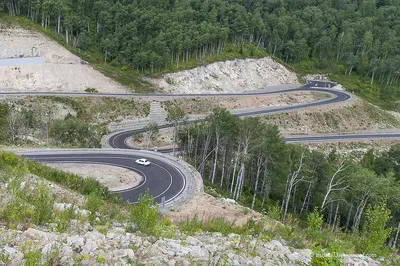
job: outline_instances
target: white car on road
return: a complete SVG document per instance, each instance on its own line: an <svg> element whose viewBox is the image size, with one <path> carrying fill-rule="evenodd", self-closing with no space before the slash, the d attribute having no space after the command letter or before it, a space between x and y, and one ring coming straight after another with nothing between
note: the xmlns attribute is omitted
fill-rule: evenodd
<svg viewBox="0 0 400 266"><path fill-rule="evenodd" d="M146 166L150 165L150 161L146 160L148 159L142 158L140 159L138 159L134 162L140 165Z"/></svg>

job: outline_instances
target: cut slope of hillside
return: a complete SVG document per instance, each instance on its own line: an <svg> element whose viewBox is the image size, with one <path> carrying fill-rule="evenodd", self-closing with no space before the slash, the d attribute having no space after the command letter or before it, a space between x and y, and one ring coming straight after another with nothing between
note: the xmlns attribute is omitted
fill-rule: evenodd
<svg viewBox="0 0 400 266"><path fill-rule="evenodd" d="M119 84L95 70L84 61L61 46L39 33L32 31L3 24L0 21L0 60L8 57L18 51L40 51L40 56L45 59L45 64L30 64L10 66L0 66L0 91L47 91L84 92L86 88L91 88L103 93L126 93L130 90Z"/></svg>
<svg viewBox="0 0 400 266"><path fill-rule="evenodd" d="M351 103L340 104L309 109L296 112L277 114L265 117L265 120L269 123L278 125L282 132L286 135L319 134L330 133L330 134L349 133L365 130L377 130L395 128L400 127L400 120L395 116L390 113L362 100L358 99Z"/></svg>
<svg viewBox="0 0 400 266"><path fill-rule="evenodd" d="M298 84L297 76L282 65L270 58L264 58L260 59L237 59L229 61L213 63L209 65L179 72L166 74L161 79L147 79L161 89L173 93L235 93L263 88L267 86L286 84Z"/></svg>

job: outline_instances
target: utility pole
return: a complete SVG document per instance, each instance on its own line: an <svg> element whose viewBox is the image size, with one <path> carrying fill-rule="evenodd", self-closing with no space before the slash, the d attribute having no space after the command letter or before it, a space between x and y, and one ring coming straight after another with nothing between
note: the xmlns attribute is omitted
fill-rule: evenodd
<svg viewBox="0 0 400 266"><path fill-rule="evenodd" d="M46 136L47 150L49 147L49 143L48 128L48 123L46 120Z"/></svg>
<svg viewBox="0 0 400 266"><path fill-rule="evenodd" d="M49 148L49 128L48 130L49 122L49 112L50 111L46 112L46 144L48 150Z"/></svg>

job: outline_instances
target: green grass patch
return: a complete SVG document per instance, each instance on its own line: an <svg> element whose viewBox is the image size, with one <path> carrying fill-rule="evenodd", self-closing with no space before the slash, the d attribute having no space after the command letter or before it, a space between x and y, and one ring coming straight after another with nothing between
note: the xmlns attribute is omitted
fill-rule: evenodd
<svg viewBox="0 0 400 266"><path fill-rule="evenodd" d="M34 161L28 160L22 157L9 152L0 151L0 167L7 166L19 169L21 169L21 173L31 173L38 176L46 179L49 181L53 182L70 189L83 195L90 195L91 193L95 193L101 196L104 200L108 200L112 202L120 202L119 196L110 193L107 188L103 186L96 180L92 178L83 178L77 175L61 171L47 166Z"/></svg>

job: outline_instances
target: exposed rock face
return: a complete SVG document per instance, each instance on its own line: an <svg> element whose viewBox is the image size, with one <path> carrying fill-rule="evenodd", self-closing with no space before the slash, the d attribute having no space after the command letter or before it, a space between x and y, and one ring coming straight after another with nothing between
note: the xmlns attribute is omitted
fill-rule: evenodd
<svg viewBox="0 0 400 266"><path fill-rule="evenodd" d="M296 74L291 72L283 66L270 58L263 58L261 59L236 59L231 61L219 62L189 70L166 74L160 79L150 79L150 81L161 89L173 93L213 93L230 92L234 93L258 89L268 86L284 84L297 84L298 82Z"/></svg>
<svg viewBox="0 0 400 266"><path fill-rule="evenodd" d="M311 249L294 249L284 245L277 240L267 241L250 237L233 234L224 237L221 233L205 233L192 236L187 236L179 232L175 233L175 239L148 237L144 236L139 233L135 234L126 232L122 225L115 224L104 234L95 230L81 234L73 234L73 235L43 232L32 228L22 231L0 229L0 241L1 245L0 252L10 259L10 265L23 265L26 259L23 252L28 249L40 251L42 263L51 259L63 265L73 265L79 261L83 265L128 265L132 262L139 262L148 265L193 265L193 261L198 265L296 265L311 264ZM379 265L379 263L367 257L359 255L353 255L344 257L344 262L358 263L358 265Z"/></svg>

